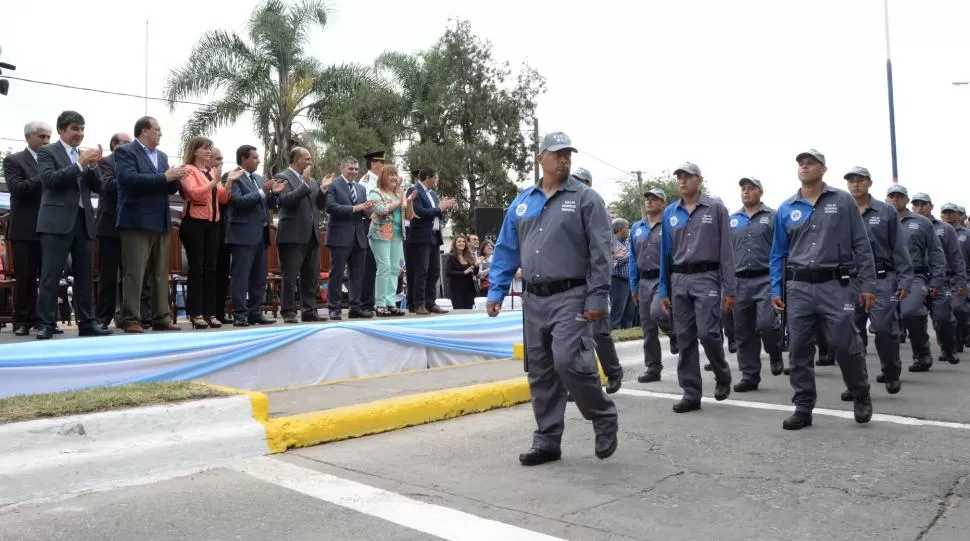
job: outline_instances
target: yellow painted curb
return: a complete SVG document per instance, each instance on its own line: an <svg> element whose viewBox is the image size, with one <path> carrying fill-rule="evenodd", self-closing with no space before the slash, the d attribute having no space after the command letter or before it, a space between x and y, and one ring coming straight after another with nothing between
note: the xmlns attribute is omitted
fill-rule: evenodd
<svg viewBox="0 0 970 541"><path fill-rule="evenodd" d="M524 360L524 344L513 344L513 358L516 360ZM604 373L597 357L597 365L601 380L605 385L608 379Z"/></svg>
<svg viewBox="0 0 970 541"><path fill-rule="evenodd" d="M267 394L259 392L223 386L201 382L195 382L213 389L228 393L246 395L250 400L254 419L262 424L266 431L266 435L267 443L271 453L277 453L285 451L286 447L280 448L280 437L275 431L276 427L270 422L269 413L269 398Z"/></svg>
<svg viewBox="0 0 970 541"><path fill-rule="evenodd" d="M273 435L269 445L273 452L280 452L290 448L304 447L395 430L524 403L531 399L527 381L524 377L502 381L379 400L374 402L270 419L267 433Z"/></svg>

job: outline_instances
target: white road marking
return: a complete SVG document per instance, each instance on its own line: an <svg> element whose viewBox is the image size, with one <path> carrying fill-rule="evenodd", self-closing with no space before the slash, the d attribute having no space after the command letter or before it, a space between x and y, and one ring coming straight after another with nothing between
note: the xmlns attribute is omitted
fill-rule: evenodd
<svg viewBox="0 0 970 541"><path fill-rule="evenodd" d="M926 426L970 430L970 424L941 421L927 420L910 417L875 413L872 417L872 421L891 423L910 426ZM704 397L701 402L719 404L754 409L788 412L793 412L795 408L791 405L787 405L750 401L735 400L731 399L720 402L708 397ZM683 398L681 394L664 393L633 389L621 389L616 393L630 396L679 400ZM813 415L821 415L854 420L854 412L848 411L817 408L813 410ZM878 402L874 405L878 408Z"/></svg>
<svg viewBox="0 0 970 541"><path fill-rule="evenodd" d="M450 541L561 541L565 540L469 514L442 506L426 503L384 490L340 478L269 457L262 457L234 463L230 468L262 480L303 494L321 500Z"/></svg>

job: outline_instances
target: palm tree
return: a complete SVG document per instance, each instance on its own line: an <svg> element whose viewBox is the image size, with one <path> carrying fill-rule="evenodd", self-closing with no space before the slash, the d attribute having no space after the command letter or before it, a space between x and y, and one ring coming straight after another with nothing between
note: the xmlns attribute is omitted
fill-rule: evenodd
<svg viewBox="0 0 970 541"><path fill-rule="evenodd" d="M219 30L209 31L198 41L185 65L172 71L165 86L165 94L172 110L178 101L220 93L219 97L198 109L183 128L183 141L195 135L205 135L223 126L230 125L246 114L251 114L255 131L262 139L264 150L264 174L268 176L287 167L289 150L301 142L302 132L306 129L301 121L320 122L354 94L360 86L378 84L368 68L354 64L348 64L325 67L316 59L305 55L312 29L325 28L330 10L324 0L304 0L298 4L280 0L267 0L253 11L247 26L247 40L236 33Z"/></svg>

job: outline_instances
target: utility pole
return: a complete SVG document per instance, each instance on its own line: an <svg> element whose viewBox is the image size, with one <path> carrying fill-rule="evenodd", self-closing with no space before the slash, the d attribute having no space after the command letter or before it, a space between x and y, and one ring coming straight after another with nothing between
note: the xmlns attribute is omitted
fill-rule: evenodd
<svg viewBox="0 0 970 541"><path fill-rule="evenodd" d="M643 186L642 175L642 171L631 171L637 177L638 197L638 202L642 197L644 191ZM641 218L642 220L646 220L646 216L644 207L642 203L640 204Z"/></svg>
<svg viewBox="0 0 970 541"><path fill-rule="evenodd" d="M533 127L534 133L535 148L537 153L539 146L540 142L539 135L539 126L537 117L534 117ZM533 160L534 174L534 181L537 186L540 182L539 167L538 163Z"/></svg>

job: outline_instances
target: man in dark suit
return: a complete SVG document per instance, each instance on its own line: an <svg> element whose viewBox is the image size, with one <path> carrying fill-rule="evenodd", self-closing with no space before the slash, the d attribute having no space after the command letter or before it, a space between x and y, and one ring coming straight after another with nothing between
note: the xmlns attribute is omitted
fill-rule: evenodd
<svg viewBox="0 0 970 541"><path fill-rule="evenodd" d="M3 163L4 176L10 195L10 218L9 229L6 233L11 244L16 282L14 286L14 333L18 336L27 336L31 328L37 325L37 283L41 261L41 249L40 238L37 232L37 219L43 187L37 164L37 151L51 140L51 127L45 123L36 121L26 124L24 131L27 148L20 152L5 156Z"/></svg>
<svg viewBox="0 0 970 541"><path fill-rule="evenodd" d="M453 208L455 201L450 198L439 199L437 193L433 190L437 187L438 177L437 172L431 168L421 168L418 180L408 191L408 195L415 189L418 194L412 202L413 215L404 245L407 264L407 282L412 289L412 298L415 313L421 315L432 313L446 313L446 310L436 305L437 286L440 275L440 247L443 243L441 232L444 212Z"/></svg>
<svg viewBox="0 0 970 541"><path fill-rule="evenodd" d="M97 219L97 231L99 278L99 296L96 307L96 316L101 324L107 327L115 316L117 305L119 288L119 271L121 260L121 248L120 239L115 223L117 200L117 180L115 174L115 156L112 154L101 159L98 163L102 184L99 195ZM131 143L131 137L125 133L115 133L109 141L109 149L113 154L119 145ZM120 319L115 325L121 327Z"/></svg>
<svg viewBox="0 0 970 541"><path fill-rule="evenodd" d="M60 140L40 148L38 152L38 167L43 184L37 227L42 247L42 265L37 311L38 339L51 339L57 316L57 296L59 284L69 256L71 257L76 317L80 336L100 336L112 333L97 322L93 308L92 273L95 226L91 194L100 192L100 175L97 164L103 153L101 146L82 151L78 148L84 138L85 119L77 112L66 111L57 116L56 127Z"/></svg>
<svg viewBox="0 0 970 541"><path fill-rule="evenodd" d="M161 136L161 129L153 117L142 117L134 125L135 142L117 147L114 151L118 198L116 222L122 246L123 290L122 319L125 333L141 333L139 297L146 274L151 282L152 329L162 331L175 331L181 328L172 323L169 305L168 273L169 265L169 233L171 229L171 213L169 208L168 195L178 192L179 180L187 174L184 167L169 168L167 154L157 149Z"/></svg>
<svg viewBox="0 0 970 541"><path fill-rule="evenodd" d="M290 151L290 167L285 171L276 175L273 180L283 186L279 196L279 219L276 239L279 251L282 274L282 314L286 323L298 323L294 305L297 290L301 300L301 320L305 322L320 321L316 308L319 291L319 224L322 210L327 204L328 195L327 188L332 179L327 177L318 184L311 178L312 158L308 149L297 147ZM297 289L297 275L300 283Z"/></svg>
<svg viewBox="0 0 970 541"><path fill-rule="evenodd" d="M231 275L233 326L246 327L252 324L272 324L276 321L265 317L260 310L265 295L267 272L267 248L269 241L270 208L276 207L279 193L284 189L284 183L277 183L269 194L263 194L263 177L255 173L260 163L257 149L250 145L243 145L236 150L237 169L227 174L227 181L230 185L231 195L227 212L223 218L226 229L225 243L231 250Z"/></svg>
<svg viewBox="0 0 970 541"><path fill-rule="evenodd" d="M374 313L362 308L361 301L366 261L366 254L369 244L367 238L367 225L374 203L367 201L367 195L363 187L354 182L360 166L354 157L345 157L341 164L341 176L336 178L331 186L326 208L329 218L326 240L326 245L331 249L331 266L328 285L328 302L331 320L341 320L341 287L345 268L349 266L349 314L351 318L372 318Z"/></svg>

